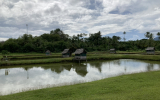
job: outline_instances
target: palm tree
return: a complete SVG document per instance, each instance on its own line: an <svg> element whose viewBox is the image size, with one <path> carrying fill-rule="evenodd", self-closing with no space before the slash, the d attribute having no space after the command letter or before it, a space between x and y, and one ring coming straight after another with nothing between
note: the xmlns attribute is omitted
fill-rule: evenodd
<svg viewBox="0 0 160 100"><path fill-rule="evenodd" d="M124 33L124 39L123 37L124 41L125 43L126 38L125 40L125 36L126 32L124 30L123 35Z"/></svg>
<svg viewBox="0 0 160 100"><path fill-rule="evenodd" d="M146 32L145 37L148 38L150 37L150 32Z"/></svg>
<svg viewBox="0 0 160 100"><path fill-rule="evenodd" d="M159 38L160 41L160 32L158 32L157 35Z"/></svg>
<svg viewBox="0 0 160 100"><path fill-rule="evenodd" d="M153 47L154 43L153 38L154 37L152 33L151 33L149 37L150 42L150 46L151 44Z"/></svg>
<svg viewBox="0 0 160 100"><path fill-rule="evenodd" d="M146 32L145 37L149 39L150 37L150 32ZM148 48L149 46L149 40L148 42Z"/></svg>

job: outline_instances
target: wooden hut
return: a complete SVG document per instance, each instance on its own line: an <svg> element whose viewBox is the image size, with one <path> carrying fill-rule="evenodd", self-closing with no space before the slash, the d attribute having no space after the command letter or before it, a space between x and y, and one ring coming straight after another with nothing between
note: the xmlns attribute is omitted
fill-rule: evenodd
<svg viewBox="0 0 160 100"><path fill-rule="evenodd" d="M83 49L76 49L75 53L74 51L75 57L74 56L73 60L78 60L79 61L83 60L87 60L86 56L87 52Z"/></svg>
<svg viewBox="0 0 160 100"><path fill-rule="evenodd" d="M62 58L71 57L72 53L72 50L70 49L64 49L63 53L62 51L62 57L64 57Z"/></svg>
<svg viewBox="0 0 160 100"><path fill-rule="evenodd" d="M153 47L147 47L146 49L146 53L149 54L154 54L155 52L155 48Z"/></svg>
<svg viewBox="0 0 160 100"><path fill-rule="evenodd" d="M46 53L46 55L50 55L51 54L50 50L47 50Z"/></svg>
<svg viewBox="0 0 160 100"><path fill-rule="evenodd" d="M110 48L110 53L111 53L115 54L116 52L116 51L113 47L111 50Z"/></svg>

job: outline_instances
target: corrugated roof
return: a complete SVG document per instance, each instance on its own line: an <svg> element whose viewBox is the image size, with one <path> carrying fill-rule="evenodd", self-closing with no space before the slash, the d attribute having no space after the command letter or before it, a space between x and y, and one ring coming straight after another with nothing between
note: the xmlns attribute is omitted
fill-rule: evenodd
<svg viewBox="0 0 160 100"><path fill-rule="evenodd" d="M65 50L61 53L63 54L67 53L69 50L70 49L63 49Z"/></svg>
<svg viewBox="0 0 160 100"><path fill-rule="evenodd" d="M47 50L46 53L50 53L50 50Z"/></svg>
<svg viewBox="0 0 160 100"><path fill-rule="evenodd" d="M84 52L87 52L83 49L75 49L77 50L73 53L78 54L80 54Z"/></svg>
<svg viewBox="0 0 160 100"><path fill-rule="evenodd" d="M111 51L115 51L115 49L113 48L111 49L109 50Z"/></svg>
<svg viewBox="0 0 160 100"><path fill-rule="evenodd" d="M147 47L146 50L155 50L155 48L153 47Z"/></svg>

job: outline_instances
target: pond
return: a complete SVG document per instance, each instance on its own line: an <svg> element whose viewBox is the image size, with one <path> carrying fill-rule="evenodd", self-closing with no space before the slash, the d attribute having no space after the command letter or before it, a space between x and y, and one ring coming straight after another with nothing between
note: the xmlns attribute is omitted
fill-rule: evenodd
<svg viewBox="0 0 160 100"><path fill-rule="evenodd" d="M105 78L126 74L136 73L149 71L160 70L160 63L156 62L152 62L136 60L128 59L119 59L121 60L103 61L96 61L81 63L76 63L56 64L35 65L34 65L11 67L0 67L0 95L5 95L13 93L16 93L29 90L33 90L43 88L58 86L75 84L80 83L93 81L98 80Z"/></svg>

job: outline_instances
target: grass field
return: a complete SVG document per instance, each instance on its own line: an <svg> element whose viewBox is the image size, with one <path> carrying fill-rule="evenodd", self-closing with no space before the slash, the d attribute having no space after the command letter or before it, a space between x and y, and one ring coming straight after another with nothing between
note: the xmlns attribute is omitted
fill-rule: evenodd
<svg viewBox="0 0 160 100"><path fill-rule="evenodd" d="M101 80L92 82L73 85L58 87L49 88L31 91L24 92L20 93L3 96L0 96L0 100L160 100L160 71L155 71L153 72L146 72L134 74L118 76L119 77L114 77ZM23 54L17 53L13 53L15 54L10 54L10 56L11 60L7 61L1 61L0 64L1 66L16 65L40 64L50 63L71 62L73 57L73 56L69 58L61 58L61 53L55 53L50 56L46 56L45 54L35 53L21 53ZM87 54L87 60L102 60L123 59L138 59L143 60L160 61L160 55L145 55L144 52L119 52L116 54L110 54L107 52L90 52L88 53ZM1 54L0 58L4 57ZM159 52L156 53L159 54Z"/></svg>
<svg viewBox="0 0 160 100"><path fill-rule="evenodd" d="M49 88L31 91L14 94L4 96L0 96L0 100L160 100L160 75L160 71L155 71L153 72L147 72L132 74L128 75L124 75L116 77L109 78L97 81L79 84L66 86Z"/></svg>
<svg viewBox="0 0 160 100"><path fill-rule="evenodd" d="M8 56L9 60L7 61L0 61L0 66L4 66L19 65L37 64L39 64L53 63L68 62L72 62L72 60L74 56L72 53L72 57L66 58L62 58L61 53L53 53L52 55L48 56L44 55L46 54L36 53L13 53ZM145 55L144 52L139 51L135 52L130 52L124 51L126 52L118 51L117 54L109 54L109 53L105 51L103 52L88 52L87 55L87 60L101 60L101 59L105 60L122 59L132 59L147 60L156 61L160 61L160 57L159 52L156 52L156 55ZM0 57L1 58L3 58L2 54Z"/></svg>

